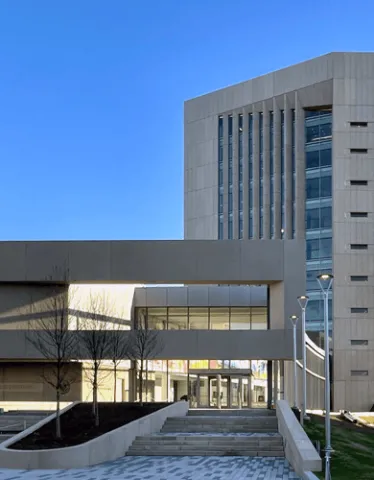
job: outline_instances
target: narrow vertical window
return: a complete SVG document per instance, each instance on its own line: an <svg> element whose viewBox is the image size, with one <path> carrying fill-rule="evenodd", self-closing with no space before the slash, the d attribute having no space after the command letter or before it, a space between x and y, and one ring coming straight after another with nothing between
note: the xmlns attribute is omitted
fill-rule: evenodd
<svg viewBox="0 0 374 480"><path fill-rule="evenodd" d="M270 161L269 169L270 171L270 234L271 238L274 238L274 232L275 228L274 227L274 115L272 111L270 113L270 121L269 130L270 128L269 137Z"/></svg>
<svg viewBox="0 0 374 480"><path fill-rule="evenodd" d="M223 127L223 117L219 115L218 124L218 211L219 215L218 226L218 239L223 239L223 220L224 198L224 192L223 155L223 144L224 140Z"/></svg>
<svg viewBox="0 0 374 480"><path fill-rule="evenodd" d="M239 113L238 120L238 188L238 229L239 239L243 239L243 115Z"/></svg>
<svg viewBox="0 0 374 480"><path fill-rule="evenodd" d="M284 232L285 222L285 127L284 114L284 110L281 110L281 232Z"/></svg>
<svg viewBox="0 0 374 480"><path fill-rule="evenodd" d="M253 237L253 117L251 113L248 116L248 169L249 183L248 187L249 219L249 238L252 239Z"/></svg>
<svg viewBox="0 0 374 480"><path fill-rule="evenodd" d="M260 151L259 168L259 235L260 239L263 238L263 172L264 164L263 141L263 112L260 112L259 117L259 147Z"/></svg>
<svg viewBox="0 0 374 480"><path fill-rule="evenodd" d="M231 239L233 238L233 116L229 114L228 121L228 185L229 189L228 198L228 215L229 213L228 222L228 238Z"/></svg>
<svg viewBox="0 0 374 480"><path fill-rule="evenodd" d="M296 126L295 115L295 111L293 108L292 113L292 238L295 238L296 230L296 172L296 154L295 150L296 140Z"/></svg>

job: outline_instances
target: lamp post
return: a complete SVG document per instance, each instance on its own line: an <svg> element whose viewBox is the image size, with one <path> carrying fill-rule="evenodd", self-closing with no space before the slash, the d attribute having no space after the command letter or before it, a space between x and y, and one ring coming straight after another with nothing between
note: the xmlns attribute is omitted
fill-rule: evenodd
<svg viewBox="0 0 374 480"><path fill-rule="evenodd" d="M294 375L294 409L298 409L298 395L297 374L297 345L296 343L297 339L296 330L298 319L297 315L293 315L289 317L293 327L293 353Z"/></svg>
<svg viewBox="0 0 374 480"><path fill-rule="evenodd" d="M329 315L328 306L328 302L329 292L331 289L333 281L333 274L320 274L317 278L324 300L324 336L325 358L325 445L325 480L330 480L330 462L332 449L331 444L331 429L330 406L330 369L329 346L329 332L328 319Z"/></svg>
<svg viewBox="0 0 374 480"><path fill-rule="evenodd" d="M303 295L298 297L298 302L302 311L302 357L303 369L302 373L303 377L303 396L302 407L301 424L304 425L304 420L308 418L306 413L307 403L307 396L306 373L306 345L305 341L306 327L306 308L309 300L308 296Z"/></svg>

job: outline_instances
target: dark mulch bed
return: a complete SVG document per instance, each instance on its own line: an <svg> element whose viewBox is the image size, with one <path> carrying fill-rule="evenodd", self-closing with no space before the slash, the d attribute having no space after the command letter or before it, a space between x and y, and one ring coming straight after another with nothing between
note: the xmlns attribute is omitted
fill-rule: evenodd
<svg viewBox="0 0 374 480"><path fill-rule="evenodd" d="M108 432L154 412L169 405L168 403L144 403L142 406L138 403L99 403L99 411L100 423L99 427L95 427L92 412L92 403L82 403L73 407L61 416L61 423L62 439L57 439L55 435L55 420L48 423L26 437L8 447L9 449L26 450L52 449L72 446L84 443Z"/></svg>

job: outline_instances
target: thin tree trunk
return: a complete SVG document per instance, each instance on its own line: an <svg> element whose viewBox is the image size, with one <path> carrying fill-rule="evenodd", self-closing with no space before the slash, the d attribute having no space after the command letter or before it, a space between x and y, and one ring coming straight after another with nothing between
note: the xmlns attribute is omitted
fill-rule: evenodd
<svg viewBox="0 0 374 480"><path fill-rule="evenodd" d="M98 368L96 364L94 367L93 392L93 413L95 417L95 426L99 426L99 418L98 401L97 397L98 383Z"/></svg>
<svg viewBox="0 0 374 480"><path fill-rule="evenodd" d="M117 364L118 363L114 362L114 403L116 403L116 391L117 377L116 379L117 375Z"/></svg>
<svg viewBox="0 0 374 480"><path fill-rule="evenodd" d="M60 411L60 391L58 388L56 391L56 438L61 439L61 430Z"/></svg>

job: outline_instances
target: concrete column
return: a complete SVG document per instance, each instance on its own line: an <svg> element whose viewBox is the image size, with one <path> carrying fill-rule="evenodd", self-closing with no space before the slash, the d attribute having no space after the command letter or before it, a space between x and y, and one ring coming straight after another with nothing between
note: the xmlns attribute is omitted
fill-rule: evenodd
<svg viewBox="0 0 374 480"><path fill-rule="evenodd" d="M295 92L295 153L296 173L295 200L296 198L295 239L305 239L305 113L300 102L297 92Z"/></svg>
<svg viewBox="0 0 374 480"><path fill-rule="evenodd" d="M242 409L242 397L243 381L242 377L239 377L238 392L238 405L239 409Z"/></svg>
<svg viewBox="0 0 374 480"><path fill-rule="evenodd" d="M248 377L248 384L247 388L248 388L247 394L248 400L248 408L252 408L252 377L251 373Z"/></svg>
<svg viewBox="0 0 374 480"><path fill-rule="evenodd" d="M274 239L281 239L281 116L280 109L277 103L275 97L273 100L274 124L274 195Z"/></svg>
<svg viewBox="0 0 374 480"><path fill-rule="evenodd" d="M248 117L249 111L245 108L243 111L243 239L248 239L249 237L249 178L249 153L248 144L249 124Z"/></svg>
<svg viewBox="0 0 374 480"><path fill-rule="evenodd" d="M221 375L217 375L216 377L217 387L217 405L218 409L221 409Z"/></svg>
<svg viewBox="0 0 374 480"><path fill-rule="evenodd" d="M238 200L239 192L239 147L239 142L238 115L239 113L233 114L233 174L233 239L239 239L239 204Z"/></svg>
<svg viewBox="0 0 374 480"><path fill-rule="evenodd" d="M259 239L259 112L253 112L253 139L252 143L253 155L253 239Z"/></svg>
<svg viewBox="0 0 374 480"><path fill-rule="evenodd" d="M223 149L223 180L224 194L223 223L223 238L226 239L228 238L228 115L223 115L223 134L224 138ZM218 163L218 157L217 160Z"/></svg>
<svg viewBox="0 0 374 480"><path fill-rule="evenodd" d="M285 227L284 239L292 239L292 178L293 174L292 169L292 117L291 106L287 95L284 95L284 149L285 171Z"/></svg>
<svg viewBox="0 0 374 480"><path fill-rule="evenodd" d="M270 114L267 108L266 102L263 102L263 168L264 166L263 173L263 239L270 239Z"/></svg>
<svg viewBox="0 0 374 480"><path fill-rule="evenodd" d="M196 405L198 409L201 405L200 392L200 375L198 375L196 381Z"/></svg>
<svg viewBox="0 0 374 480"><path fill-rule="evenodd" d="M276 406L276 403L279 397L279 363L276 359L274 362L274 375L273 373L274 379L274 403Z"/></svg>

